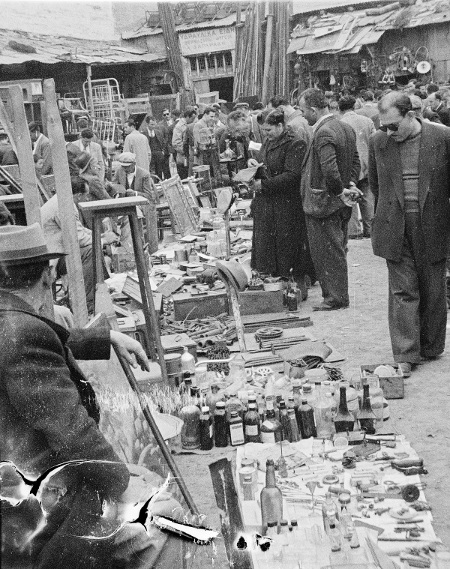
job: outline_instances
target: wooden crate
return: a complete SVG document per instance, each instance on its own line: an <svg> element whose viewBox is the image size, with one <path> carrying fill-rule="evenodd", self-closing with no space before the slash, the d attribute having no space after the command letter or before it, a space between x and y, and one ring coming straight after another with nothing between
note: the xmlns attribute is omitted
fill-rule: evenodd
<svg viewBox="0 0 450 569"><path fill-rule="evenodd" d="M284 312L283 301L283 291L279 290L275 291L266 291L262 290L254 291L248 291L238 292L238 295L241 315L252 315L282 312Z"/></svg>
<svg viewBox="0 0 450 569"><path fill-rule="evenodd" d="M404 377L401 369L397 363L390 363L388 364L362 365L361 364L360 369L361 378L373 375L374 370L380 365L388 365L393 367L396 371L397 375L394 377L379 377L379 382L380 386L383 390L385 399L404 399Z"/></svg>

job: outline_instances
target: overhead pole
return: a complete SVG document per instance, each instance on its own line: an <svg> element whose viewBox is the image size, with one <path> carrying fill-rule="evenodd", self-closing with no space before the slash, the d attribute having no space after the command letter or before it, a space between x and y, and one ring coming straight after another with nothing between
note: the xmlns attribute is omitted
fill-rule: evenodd
<svg viewBox="0 0 450 569"><path fill-rule="evenodd" d="M180 47L178 33L176 29L172 5L168 2L158 2L158 8L169 64L175 75L176 84L181 96L181 102L182 108L194 103L194 94L192 84L187 84L188 79L185 77L183 60Z"/></svg>

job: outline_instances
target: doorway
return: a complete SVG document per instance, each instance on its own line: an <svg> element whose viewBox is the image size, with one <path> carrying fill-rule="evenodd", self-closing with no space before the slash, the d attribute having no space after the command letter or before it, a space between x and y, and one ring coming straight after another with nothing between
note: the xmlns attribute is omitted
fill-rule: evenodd
<svg viewBox="0 0 450 569"><path fill-rule="evenodd" d="M233 87L234 77L224 77L226 78L210 79L209 82L210 91L219 91L219 98L227 101L228 102L233 102Z"/></svg>

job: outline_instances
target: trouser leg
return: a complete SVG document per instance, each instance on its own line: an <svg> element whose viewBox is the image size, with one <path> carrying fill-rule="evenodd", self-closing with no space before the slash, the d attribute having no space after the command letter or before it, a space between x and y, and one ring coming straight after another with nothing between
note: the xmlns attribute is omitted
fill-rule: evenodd
<svg viewBox="0 0 450 569"><path fill-rule="evenodd" d="M434 264L428 264L419 271L419 284L420 306L419 312L420 324L420 355L427 357L433 357L443 353L445 346L446 329L447 319L446 292L446 259Z"/></svg>
<svg viewBox="0 0 450 569"><path fill-rule="evenodd" d="M334 306L348 306L349 302L348 289L348 273L346 255L348 220L352 211L341 209L326 218L316 218L306 215L308 237L311 255L316 271L317 277L321 285L324 302Z"/></svg>
<svg viewBox="0 0 450 569"><path fill-rule="evenodd" d="M162 171L166 180L170 178L171 176L169 160L170 162L170 155L167 156L164 156L162 159Z"/></svg>
<svg viewBox="0 0 450 569"><path fill-rule="evenodd" d="M358 183L358 188L363 192L363 196L359 202L359 206L361 214L363 229L363 234L365 237L369 237L371 232L371 227L374 214L374 198L373 194L370 189L367 178L365 178Z"/></svg>

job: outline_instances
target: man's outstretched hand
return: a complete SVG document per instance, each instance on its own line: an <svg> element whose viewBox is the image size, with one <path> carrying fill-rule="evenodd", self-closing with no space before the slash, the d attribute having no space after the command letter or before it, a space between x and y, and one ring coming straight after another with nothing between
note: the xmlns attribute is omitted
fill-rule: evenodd
<svg viewBox="0 0 450 569"><path fill-rule="evenodd" d="M111 330L110 333L110 338L111 342L117 350L129 363L132 367L136 368L139 362L142 369L145 370L150 371L150 366L149 361L141 344L127 335L117 331Z"/></svg>

